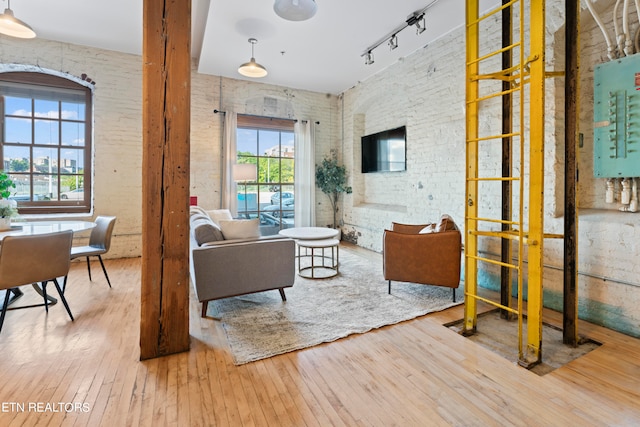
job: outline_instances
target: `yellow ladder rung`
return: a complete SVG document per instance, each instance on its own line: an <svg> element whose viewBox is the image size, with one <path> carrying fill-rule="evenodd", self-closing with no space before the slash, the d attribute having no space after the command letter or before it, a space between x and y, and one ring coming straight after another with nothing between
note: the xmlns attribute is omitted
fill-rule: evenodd
<svg viewBox="0 0 640 427"><path fill-rule="evenodd" d="M479 261L485 262L496 265L513 269L517 271L519 271L519 266L507 263L506 263L488 258L472 255L466 255L466 258L473 259Z"/></svg>
<svg viewBox="0 0 640 427"><path fill-rule="evenodd" d="M500 7L492 10L486 14L478 17L478 19L469 23L466 27L470 27L476 25L485 19L486 19L503 10L510 7L519 1L520 0L513 0L501 6Z"/></svg>
<svg viewBox="0 0 640 427"><path fill-rule="evenodd" d="M487 100L502 96L508 94L516 92L520 89L517 88L513 88L498 92L497 92L481 97L468 101L467 104L478 103Z"/></svg>
<svg viewBox="0 0 640 427"><path fill-rule="evenodd" d="M465 296L479 300L494 306L505 310L515 314L518 315L519 313L518 311L510 307L505 306L501 304L483 297L465 292Z"/></svg>
<svg viewBox="0 0 640 427"><path fill-rule="evenodd" d="M512 221L493 218L475 217L467 217L466 220L480 221L485 222L513 225L519 225L519 221Z"/></svg>
<svg viewBox="0 0 640 427"><path fill-rule="evenodd" d="M521 136L521 132L511 132L513 133L509 133L493 135L482 137L475 138L467 140L467 143L471 142L488 141L506 138L509 137L515 137L515 136L519 137Z"/></svg>
<svg viewBox="0 0 640 427"><path fill-rule="evenodd" d="M489 53L481 57L474 59L473 61L467 62L467 66L473 64L478 63L486 59L488 59L498 54L500 54L510 50L516 47L521 46L521 42L517 42L505 47L504 47L500 49Z"/></svg>
<svg viewBox="0 0 640 427"><path fill-rule="evenodd" d="M477 178L469 178L466 180L471 182L492 181L504 181L502 182L511 181L518 181L521 179L518 177L479 177Z"/></svg>

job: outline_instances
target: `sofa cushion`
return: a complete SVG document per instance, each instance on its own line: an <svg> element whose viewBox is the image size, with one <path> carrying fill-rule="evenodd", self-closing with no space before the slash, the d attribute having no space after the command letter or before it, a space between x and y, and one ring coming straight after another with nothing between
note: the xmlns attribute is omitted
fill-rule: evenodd
<svg viewBox="0 0 640 427"><path fill-rule="evenodd" d="M218 226L213 223L210 219L200 218L192 221L191 226L195 240L200 247L205 243L219 241L224 239L223 234Z"/></svg>
<svg viewBox="0 0 640 427"><path fill-rule="evenodd" d="M449 215L445 214L444 213L441 217L439 222L436 227L436 232L442 232L447 231L458 230L458 228L453 220Z"/></svg>
<svg viewBox="0 0 640 427"><path fill-rule="evenodd" d="M259 223L259 219L246 220L220 220L219 223L223 235L226 240L235 239L257 238L260 237Z"/></svg>
<svg viewBox="0 0 640 427"><path fill-rule="evenodd" d="M205 215L207 215L206 211L201 207L199 206L190 206L190 215L200 214Z"/></svg>
<svg viewBox="0 0 640 427"><path fill-rule="evenodd" d="M215 224L220 225L219 221L222 220L232 220L233 218L229 209L215 209L217 210L212 210L206 211L206 212L211 219Z"/></svg>

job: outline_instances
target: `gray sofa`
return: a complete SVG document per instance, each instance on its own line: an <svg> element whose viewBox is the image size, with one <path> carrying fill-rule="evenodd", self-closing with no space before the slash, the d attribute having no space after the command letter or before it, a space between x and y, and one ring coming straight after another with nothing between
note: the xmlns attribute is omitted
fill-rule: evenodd
<svg viewBox="0 0 640 427"><path fill-rule="evenodd" d="M294 240L280 236L258 236L247 238L225 239L220 226L216 223L203 211L192 207L191 213L190 266L191 279L198 301L202 303L202 317L205 317L209 301L258 292L278 289L283 301L286 301L284 288L293 286L295 275L295 245Z"/></svg>

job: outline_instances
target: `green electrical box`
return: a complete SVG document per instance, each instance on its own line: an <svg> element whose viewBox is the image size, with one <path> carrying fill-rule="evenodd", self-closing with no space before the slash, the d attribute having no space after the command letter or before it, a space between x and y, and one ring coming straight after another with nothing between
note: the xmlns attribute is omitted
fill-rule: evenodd
<svg viewBox="0 0 640 427"><path fill-rule="evenodd" d="M605 178L630 177L640 177L640 53L627 57L607 62L596 66L594 73L594 176Z"/></svg>

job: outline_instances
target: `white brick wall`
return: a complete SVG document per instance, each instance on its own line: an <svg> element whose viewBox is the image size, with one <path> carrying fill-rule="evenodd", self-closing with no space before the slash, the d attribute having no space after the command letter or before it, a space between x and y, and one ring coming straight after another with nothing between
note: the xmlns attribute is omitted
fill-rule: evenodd
<svg viewBox="0 0 640 427"><path fill-rule="evenodd" d="M464 37L460 28L337 97L239 80L192 74L191 167L191 192L206 209L220 207L220 167L222 116L214 114L212 109L320 121L317 131L316 161L335 149L346 166L355 193L343 196L342 216L344 236L364 247L380 251L383 230L393 221L418 223L433 221L446 211L462 226L464 215L464 95ZM111 257L139 256L141 251L141 160L142 156L141 57L43 40L12 40L4 37L0 49L0 62L33 65L78 76L84 73L96 82L94 141L97 161L94 166L95 214L113 214L118 216ZM640 246L640 215L594 211L581 215L579 245L581 316L633 335L640 336L640 315L636 308L640 303ZM592 177L591 85L593 66L605 59L601 34L587 13L583 13L581 128L586 142L580 153L580 206L602 209L604 186ZM562 79L547 81L545 223L547 232L562 232L563 101ZM360 171L360 136L401 125L408 126L407 172L362 175ZM547 61L549 70L564 70L563 1L547 1L548 46ZM561 303L561 279L562 247L559 241L545 242L545 302L554 307ZM333 221L327 197L317 190L317 223L322 226ZM490 197L484 203L485 209L495 209L498 194L489 190ZM486 167L500 167L494 156L485 157L482 164ZM597 2L597 9L611 11L611 0ZM482 117L483 126L496 126L495 117ZM485 272L488 281L495 280L492 270ZM277 99L275 110L271 105L265 98ZM495 245L485 245L484 250L496 252ZM637 20L632 20L632 32L637 26Z"/></svg>

